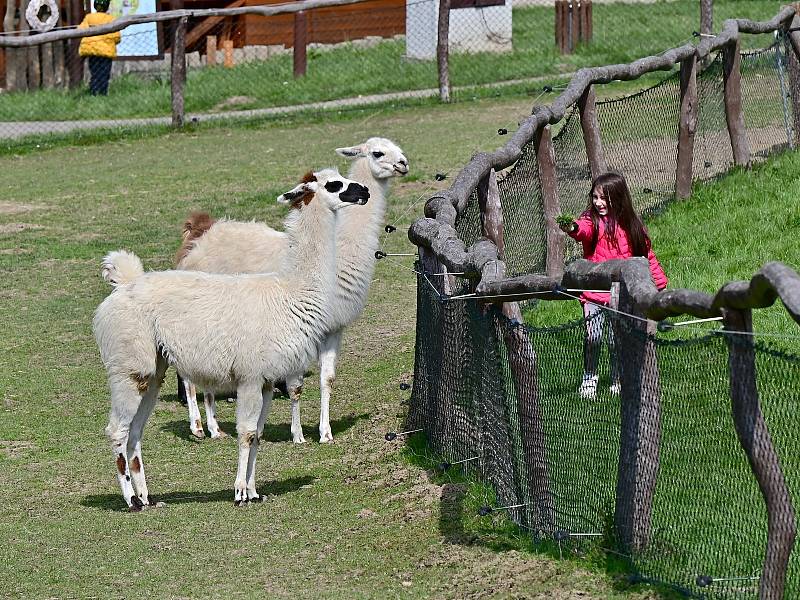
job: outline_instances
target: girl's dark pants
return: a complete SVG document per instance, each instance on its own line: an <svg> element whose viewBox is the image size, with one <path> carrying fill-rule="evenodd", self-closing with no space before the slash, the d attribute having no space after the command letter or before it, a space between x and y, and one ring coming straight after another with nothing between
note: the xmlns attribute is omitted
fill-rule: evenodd
<svg viewBox="0 0 800 600"><path fill-rule="evenodd" d="M90 93L93 95L107 95L112 65L112 59L107 57L89 56L88 61L90 76Z"/></svg>

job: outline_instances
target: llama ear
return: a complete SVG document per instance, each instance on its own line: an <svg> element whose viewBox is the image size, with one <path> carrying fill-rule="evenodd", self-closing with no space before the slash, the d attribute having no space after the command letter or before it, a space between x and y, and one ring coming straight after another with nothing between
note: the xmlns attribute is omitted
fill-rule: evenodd
<svg viewBox="0 0 800 600"><path fill-rule="evenodd" d="M284 204L292 203L308 195L314 194L318 188L317 182L313 181L311 182L301 183L291 190L277 197L277 202Z"/></svg>
<svg viewBox="0 0 800 600"><path fill-rule="evenodd" d="M358 145L357 146L347 147L342 147L335 150L337 154L346 158L354 159L360 156L364 156L363 147L364 146Z"/></svg>

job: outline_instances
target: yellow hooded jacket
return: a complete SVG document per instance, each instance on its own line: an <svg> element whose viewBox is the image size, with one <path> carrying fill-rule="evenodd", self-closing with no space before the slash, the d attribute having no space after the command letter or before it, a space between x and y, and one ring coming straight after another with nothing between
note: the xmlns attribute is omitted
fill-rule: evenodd
<svg viewBox="0 0 800 600"><path fill-rule="evenodd" d="M121 41L121 33L118 31L98 36L85 37L81 39L79 50L79 56L97 56L111 58L116 58L116 45ZM98 25L102 25L112 22L115 17L107 13L101 12L88 13L78 27L82 29Z"/></svg>

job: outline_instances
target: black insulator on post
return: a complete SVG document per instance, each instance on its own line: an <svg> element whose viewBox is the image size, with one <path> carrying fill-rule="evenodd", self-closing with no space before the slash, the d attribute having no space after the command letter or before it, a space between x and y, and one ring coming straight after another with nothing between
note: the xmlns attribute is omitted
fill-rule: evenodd
<svg viewBox="0 0 800 600"><path fill-rule="evenodd" d="M478 515L481 516L486 516L492 513L492 508L488 506L482 506L478 511Z"/></svg>
<svg viewBox="0 0 800 600"><path fill-rule="evenodd" d="M505 128L499 128L498 131L498 135L506 135L508 132L509 131Z"/></svg>
<svg viewBox="0 0 800 600"><path fill-rule="evenodd" d="M666 321L659 321L657 324L657 330L661 332L665 332L674 329L674 325Z"/></svg>
<svg viewBox="0 0 800 600"><path fill-rule="evenodd" d="M564 541L569 539L570 535L569 531L563 530L556 530L553 534L553 539L558 542Z"/></svg>
<svg viewBox="0 0 800 600"><path fill-rule="evenodd" d="M391 233L395 231L396 231L396 227L392 226L394 225L387 224L384 229L386 233Z"/></svg>
<svg viewBox="0 0 800 600"><path fill-rule="evenodd" d="M554 293L558 293L563 292L565 291L563 287L558 283L557 283L553 285L552 290Z"/></svg>
<svg viewBox="0 0 800 600"><path fill-rule="evenodd" d="M397 433L395 432L389 432L385 434L385 437L386 441L394 441L397 437Z"/></svg>
<svg viewBox="0 0 800 600"><path fill-rule="evenodd" d="M553 90L552 86L547 85L542 88L544 93L551 93Z"/></svg>
<svg viewBox="0 0 800 600"><path fill-rule="evenodd" d="M410 389L411 386L407 383L403 382L404 383L400 383L399 386L400 390L406 390Z"/></svg>
<svg viewBox="0 0 800 600"><path fill-rule="evenodd" d="M446 180L446 175L441 173L437 173L435 176L436 181L443 181L445 178Z"/></svg>
<svg viewBox="0 0 800 600"><path fill-rule="evenodd" d="M385 252L379 250L375 252L375 258L379 260L386 257L387 256Z"/></svg>
<svg viewBox="0 0 800 600"><path fill-rule="evenodd" d="M452 466L451 463L444 461L446 462L443 462L439 463L438 467L440 471L444 472L446 471Z"/></svg>
<svg viewBox="0 0 800 600"><path fill-rule="evenodd" d="M695 37L700 37L700 33L697 31L692 31L692 36Z"/></svg>
<svg viewBox="0 0 800 600"><path fill-rule="evenodd" d="M696 578L696 582L697 586L702 588L710 586L713 582L713 577L706 575L701 575Z"/></svg>
<svg viewBox="0 0 800 600"><path fill-rule="evenodd" d="M712 166L712 162L710 161L705 161L704 163L704 167L707 168L711 167Z"/></svg>

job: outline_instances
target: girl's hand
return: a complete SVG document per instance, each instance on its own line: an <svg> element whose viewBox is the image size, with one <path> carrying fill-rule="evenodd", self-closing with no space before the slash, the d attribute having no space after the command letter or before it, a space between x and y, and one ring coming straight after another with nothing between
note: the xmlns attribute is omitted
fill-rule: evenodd
<svg viewBox="0 0 800 600"><path fill-rule="evenodd" d="M561 214L556 217L555 220L557 224L562 231L566 233L570 233L576 230L577 226L574 216L569 214Z"/></svg>

